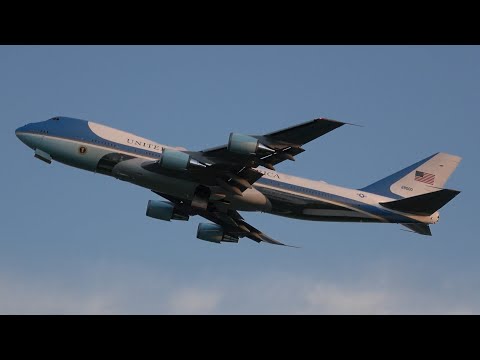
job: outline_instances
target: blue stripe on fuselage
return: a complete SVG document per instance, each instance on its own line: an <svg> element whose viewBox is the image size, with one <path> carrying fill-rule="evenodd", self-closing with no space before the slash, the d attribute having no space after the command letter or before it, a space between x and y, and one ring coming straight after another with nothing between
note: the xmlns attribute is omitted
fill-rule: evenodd
<svg viewBox="0 0 480 360"><path fill-rule="evenodd" d="M275 187L279 190L283 189L293 191L298 193L317 197L321 200L331 200L366 212L370 214L375 215L392 222L405 223L413 223L417 221L401 215L396 214L386 210L345 197L318 190L282 182L277 180L269 179L262 177L255 183L262 185L262 184Z"/></svg>

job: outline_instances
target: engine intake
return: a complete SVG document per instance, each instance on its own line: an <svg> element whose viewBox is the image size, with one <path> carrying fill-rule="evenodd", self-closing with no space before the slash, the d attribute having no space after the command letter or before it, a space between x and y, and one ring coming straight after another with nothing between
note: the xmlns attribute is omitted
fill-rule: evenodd
<svg viewBox="0 0 480 360"><path fill-rule="evenodd" d="M175 220L189 221L189 216L181 214L175 211L175 206L171 203L166 201L154 200L149 200L146 211L146 215L153 218L162 220L166 221Z"/></svg>
<svg viewBox="0 0 480 360"><path fill-rule="evenodd" d="M235 133L231 133L228 141L227 149L232 152L244 155L264 154L266 155L276 151L259 142L259 140L251 136Z"/></svg>
<svg viewBox="0 0 480 360"><path fill-rule="evenodd" d="M160 167L172 170L183 171L193 167L206 167L207 165L200 162L196 160L191 158L188 154L180 151L169 149L163 149L162 156L158 163Z"/></svg>
<svg viewBox="0 0 480 360"><path fill-rule="evenodd" d="M225 234L224 229L220 225L208 223L199 223L197 233L197 238L203 240L211 242L219 243L224 242L233 242L237 243L239 239L235 237Z"/></svg>

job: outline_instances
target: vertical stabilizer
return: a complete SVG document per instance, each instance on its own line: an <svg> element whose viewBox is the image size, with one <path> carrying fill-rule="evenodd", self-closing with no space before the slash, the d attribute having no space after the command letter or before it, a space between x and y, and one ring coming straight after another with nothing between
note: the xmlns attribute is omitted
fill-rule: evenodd
<svg viewBox="0 0 480 360"><path fill-rule="evenodd" d="M389 176L370 185L360 190L396 199L398 199L415 196L432 192L444 187L445 183L461 161L461 157L445 153L437 153Z"/></svg>

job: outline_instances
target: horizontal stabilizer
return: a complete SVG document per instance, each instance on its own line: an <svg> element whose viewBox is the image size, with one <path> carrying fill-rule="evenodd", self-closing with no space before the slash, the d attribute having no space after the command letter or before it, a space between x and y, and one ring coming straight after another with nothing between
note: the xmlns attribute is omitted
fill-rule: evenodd
<svg viewBox="0 0 480 360"><path fill-rule="evenodd" d="M432 235L430 228L428 224L401 224L416 233L423 235L430 236Z"/></svg>
<svg viewBox="0 0 480 360"><path fill-rule="evenodd" d="M383 206L392 210L407 213L426 216L431 215L441 208L461 192L460 191L447 189L441 189L441 190L424 194L398 200L380 203Z"/></svg>

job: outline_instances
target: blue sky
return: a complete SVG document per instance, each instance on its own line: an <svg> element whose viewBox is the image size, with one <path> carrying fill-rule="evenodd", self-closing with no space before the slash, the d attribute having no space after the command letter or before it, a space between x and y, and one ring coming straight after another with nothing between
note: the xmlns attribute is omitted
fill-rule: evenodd
<svg viewBox="0 0 480 360"><path fill-rule="evenodd" d="M474 46L6 46L0 47L0 132L4 165L1 179L0 230L0 313L71 313L282 314L480 313L480 245L478 239L478 177L480 98L480 47ZM442 210L439 224L432 226L433 238L401 231L401 225L305 222L256 213L244 213L246 220L276 239L302 247L298 249L271 246L244 239L238 244L211 244L195 238L199 217L186 222L164 222L145 217L145 206L154 194L130 184L55 163L49 166L33 158L33 153L16 138L13 130L26 123L45 120L57 114L91 120L140 135L165 144L200 149L226 143L229 132L264 133L322 116L359 124L365 127L343 127L305 146L306 151L294 161L278 165L278 171L350 187L361 187L440 150L464 157L447 185L463 192Z"/></svg>

